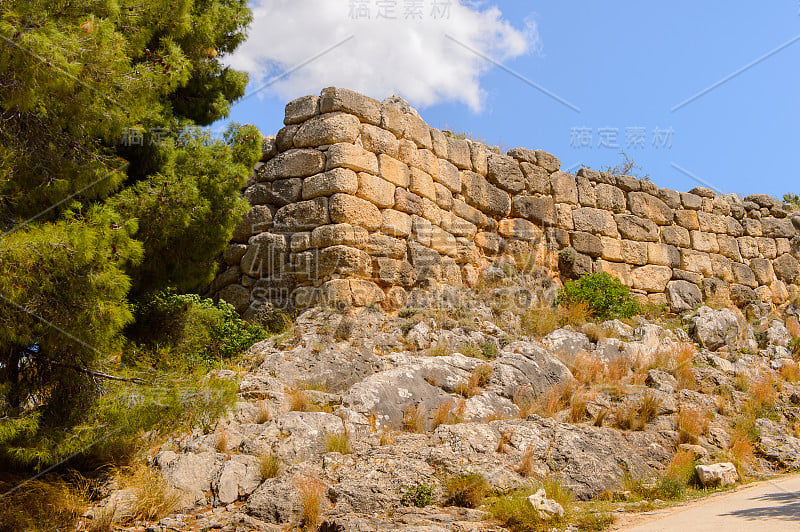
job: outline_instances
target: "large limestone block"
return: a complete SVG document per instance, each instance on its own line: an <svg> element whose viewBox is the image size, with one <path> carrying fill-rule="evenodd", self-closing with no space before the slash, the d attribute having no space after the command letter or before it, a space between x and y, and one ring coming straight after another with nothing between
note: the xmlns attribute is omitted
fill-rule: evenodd
<svg viewBox="0 0 800 532"><path fill-rule="evenodd" d="M488 222L486 215L479 210L469 205L461 199L454 199L452 209L452 213L474 224L479 227L485 227Z"/></svg>
<svg viewBox="0 0 800 532"><path fill-rule="evenodd" d="M369 231L374 231L378 229L383 221L379 210L377 206L370 202L360 198L345 194L334 194L329 201L330 220L334 223L347 223L363 227Z"/></svg>
<svg viewBox="0 0 800 532"><path fill-rule="evenodd" d="M474 237L478 229L476 225L451 213L446 212L442 214L441 221L441 227L446 231L458 237L464 237L470 239Z"/></svg>
<svg viewBox="0 0 800 532"><path fill-rule="evenodd" d="M749 259L758 257L760 253L757 240L754 238L749 236L745 236L737 239L738 244L742 258L745 259Z"/></svg>
<svg viewBox="0 0 800 532"><path fill-rule="evenodd" d="M571 232L571 242L574 249L580 253L596 258L602 256L602 243L599 237L587 232Z"/></svg>
<svg viewBox="0 0 800 532"><path fill-rule="evenodd" d="M620 239L600 236L602 249L601 257L606 260L614 262L622 262L622 242Z"/></svg>
<svg viewBox="0 0 800 532"><path fill-rule="evenodd" d="M412 225L411 218L408 214L392 209L386 209L381 212L382 216L382 220L381 231L387 235L400 237L404 238L410 236Z"/></svg>
<svg viewBox="0 0 800 532"><path fill-rule="evenodd" d="M525 187L525 178L517 161L511 157L494 153L488 154L488 171L487 175L489 182L496 186L513 194L521 193Z"/></svg>
<svg viewBox="0 0 800 532"><path fill-rule="evenodd" d="M439 162L439 169L438 174L432 174L435 180L449 189L452 193L460 193L462 188L460 173L457 167L448 161L441 159Z"/></svg>
<svg viewBox="0 0 800 532"><path fill-rule="evenodd" d="M764 258L773 259L777 257L777 245L774 239L765 237L757 237L757 241L759 252Z"/></svg>
<svg viewBox="0 0 800 532"><path fill-rule="evenodd" d="M687 248L691 246L690 234L688 230L677 225L672 225L670 226L665 226L661 227L661 238L664 243L682 248Z"/></svg>
<svg viewBox="0 0 800 532"><path fill-rule="evenodd" d="M689 192L680 192L681 203L685 209L694 210L699 210L702 205L702 199L699 195L693 194Z"/></svg>
<svg viewBox="0 0 800 532"><path fill-rule="evenodd" d="M488 174L488 161L489 151L485 144L471 140L469 143L473 170L480 175L485 176Z"/></svg>
<svg viewBox="0 0 800 532"><path fill-rule="evenodd" d="M451 137L447 137L447 146L448 160L458 168L461 170L471 170L471 154L468 142L464 139L455 139Z"/></svg>
<svg viewBox="0 0 800 532"><path fill-rule="evenodd" d="M539 196L535 197L518 195L513 198L512 216L523 218L537 222L542 225L551 226L556 223L556 218L555 205L552 197L546 196Z"/></svg>
<svg viewBox="0 0 800 532"><path fill-rule="evenodd" d="M375 175L379 173L378 161L376 155L356 145L345 143L339 143L330 147L327 152L327 160L326 167L329 171L334 168L348 168L357 172L366 172Z"/></svg>
<svg viewBox="0 0 800 532"><path fill-rule="evenodd" d="M424 198L434 201L436 200L436 191L433 179L430 175L416 168L411 168L411 173L410 177L409 190L414 193Z"/></svg>
<svg viewBox="0 0 800 532"><path fill-rule="evenodd" d="M733 263L730 259L718 254L709 254L712 265L713 275L729 283L734 282L733 272L732 269Z"/></svg>
<svg viewBox="0 0 800 532"><path fill-rule="evenodd" d="M256 170L255 175L256 181L262 182L267 181L274 181L280 179L297 177L298 178L310 176L320 172L324 169L325 161L325 156L319 151L312 149L294 149L282 153L276 156L265 163Z"/></svg>
<svg viewBox="0 0 800 532"><path fill-rule="evenodd" d="M403 136L412 141L416 144L418 148L432 150L432 138L430 132L430 128L427 123L418 116L413 114L405 113L405 127Z"/></svg>
<svg viewBox="0 0 800 532"><path fill-rule="evenodd" d="M302 192L303 199L312 199L322 196L328 196L337 192L353 194L358 190L358 179L356 173L349 169L341 168L337 168L327 172L315 175L307 178L303 181Z"/></svg>
<svg viewBox="0 0 800 532"><path fill-rule="evenodd" d="M727 233L727 225L724 217L720 215L699 211L697 214L700 231L711 233Z"/></svg>
<svg viewBox="0 0 800 532"><path fill-rule="evenodd" d="M362 172L358 174L358 188L356 194L357 196L370 202L382 208L393 207L395 200L395 185L379 177L366 173Z"/></svg>
<svg viewBox="0 0 800 532"><path fill-rule="evenodd" d="M650 264L666 266L673 268L680 266L680 253L677 247L664 244L654 243L647 243L648 249L648 261Z"/></svg>
<svg viewBox="0 0 800 532"><path fill-rule="evenodd" d="M634 268L631 273L632 283L633 288L650 292L664 292L672 276L672 270L670 267L653 265L648 265L638 268Z"/></svg>
<svg viewBox="0 0 800 532"><path fill-rule="evenodd" d="M621 243L622 261L629 264L641 266L648 264L648 256L647 243L628 240L622 240Z"/></svg>
<svg viewBox="0 0 800 532"><path fill-rule="evenodd" d="M736 467L731 463L720 463L711 465L697 465L695 468L699 479L703 486L713 486L717 485L723 487L730 485L735 484L739 477Z"/></svg>
<svg viewBox="0 0 800 532"><path fill-rule="evenodd" d="M706 277L710 277L714 275L714 272L710 256L706 253L701 252L690 249L681 249L681 269L700 274Z"/></svg>
<svg viewBox="0 0 800 532"><path fill-rule="evenodd" d="M761 221L763 234L765 237L774 238L791 238L798 234L798 232L789 218L778 219L776 218L763 218Z"/></svg>
<svg viewBox="0 0 800 532"><path fill-rule="evenodd" d="M422 215L423 211L423 203L421 197L398 186L395 190L395 202L394 209L410 214L417 215Z"/></svg>
<svg viewBox="0 0 800 532"><path fill-rule="evenodd" d="M659 189L656 195L659 199L665 203L669 208L675 210L680 209L682 205L679 192L673 190L667 189Z"/></svg>
<svg viewBox="0 0 800 532"><path fill-rule="evenodd" d="M597 199L597 207L601 209L611 211L618 214L626 212L627 204L624 192L617 187L609 184L601 183L596 186L595 190Z"/></svg>
<svg viewBox="0 0 800 532"><path fill-rule="evenodd" d="M718 234L717 238L719 249L719 253L732 260L738 262L742 262L742 257L740 252L738 243L735 237L728 235Z"/></svg>
<svg viewBox="0 0 800 532"><path fill-rule="evenodd" d="M702 295L698 286L690 282L683 280L676 280L668 283L667 288L667 295L671 310L676 313L691 310L702 302Z"/></svg>
<svg viewBox="0 0 800 532"><path fill-rule="evenodd" d="M572 216L575 230L612 237L618 237L619 235L616 222L612 214L608 211L589 207L581 207L572 211Z"/></svg>
<svg viewBox="0 0 800 532"><path fill-rule="evenodd" d="M416 274L411 264L407 261L394 259L386 257L379 257L373 260L374 281L381 285L388 286L402 286L407 288L412 287L416 279Z"/></svg>
<svg viewBox="0 0 800 532"><path fill-rule="evenodd" d="M409 184L410 176L410 169L406 164L394 158L384 154L380 154L379 157L379 164L380 174L382 178L400 187L407 188Z"/></svg>
<svg viewBox="0 0 800 532"><path fill-rule="evenodd" d="M422 198L422 216L426 219L437 225L441 225L441 222L444 211L437 206L436 203L427 198Z"/></svg>
<svg viewBox="0 0 800 532"><path fill-rule="evenodd" d="M272 212L269 206L261 205L254 205L251 209L242 219L233 231L232 240L236 242L247 242L251 236L267 230L271 227L273 219Z"/></svg>
<svg viewBox="0 0 800 532"><path fill-rule="evenodd" d="M275 137L275 145L278 152L283 152L295 147L299 147L294 145L293 138L300 126L298 125L291 125L283 127L279 130Z"/></svg>
<svg viewBox="0 0 800 532"><path fill-rule="evenodd" d="M241 269L243 273L252 277L258 277L267 276L278 271L288 258L288 247L285 235L264 232L251 238L246 252L242 258L241 263Z"/></svg>
<svg viewBox="0 0 800 532"><path fill-rule="evenodd" d="M446 187L440 183L436 182L434 184L436 191L436 202L438 206L447 211L451 211L453 204L453 193Z"/></svg>
<svg viewBox="0 0 800 532"><path fill-rule="evenodd" d="M397 159L399 156L399 143L396 137L390 132L379 127L368 124L361 124L361 137L363 148L376 154L385 154Z"/></svg>
<svg viewBox="0 0 800 532"><path fill-rule="evenodd" d="M520 167L525 177L525 187L527 192L531 194L543 194L547 195L551 194L550 174L543 168L527 162L520 163Z"/></svg>
<svg viewBox="0 0 800 532"><path fill-rule="evenodd" d="M596 273L608 273L618 278L625 286L631 286L632 281L631 278L631 266L627 264L615 262L610 262L606 260L598 260L596 264Z"/></svg>
<svg viewBox="0 0 800 532"><path fill-rule="evenodd" d="M441 130L433 128L431 128L430 131L432 143L432 149L436 156L442 159L447 159L447 138Z"/></svg>
<svg viewBox="0 0 800 532"><path fill-rule="evenodd" d="M374 283L370 281L347 279L336 279L324 283L321 288L321 299L320 303L334 307L361 306L367 306L380 303L384 301L386 296L382 290Z"/></svg>
<svg viewBox="0 0 800 532"><path fill-rule="evenodd" d="M432 230L432 224L427 220L419 216L413 215L411 216L412 222L412 228L411 239L425 246L430 246L430 242Z"/></svg>
<svg viewBox="0 0 800 532"><path fill-rule="evenodd" d="M692 244L692 248L697 251L712 253L719 253L719 246L716 234L699 231L693 231L690 233Z"/></svg>
<svg viewBox="0 0 800 532"><path fill-rule="evenodd" d="M476 246L480 248L486 253L490 255L495 255L499 253L503 244L502 238L494 233L484 232L476 234L474 242Z"/></svg>
<svg viewBox="0 0 800 532"><path fill-rule="evenodd" d="M286 105L284 123L286 125L298 124L318 114L319 114L319 97L315 95L309 95L291 101Z"/></svg>
<svg viewBox="0 0 800 532"><path fill-rule="evenodd" d="M406 128L405 114L401 108L391 103L383 102L381 108L381 121L380 126L384 129L388 130L393 133L396 137L402 137Z"/></svg>
<svg viewBox="0 0 800 532"><path fill-rule="evenodd" d="M432 176L439 176L439 160L432 151L424 149L419 149L417 152L416 162L415 167L424 172Z"/></svg>
<svg viewBox="0 0 800 532"><path fill-rule="evenodd" d="M784 254L776 259L773 263L773 268L778 279L788 284L800 282L800 262L793 256L789 254Z"/></svg>
<svg viewBox="0 0 800 532"><path fill-rule="evenodd" d="M294 135L294 146L299 148L319 146L340 143L354 143L360 132L360 123L358 118L350 114L338 113L329 113L314 117L302 124Z"/></svg>
<svg viewBox="0 0 800 532"><path fill-rule="evenodd" d="M555 172L550 176L553 198L556 203L566 203L578 205L578 198L577 185L574 175L563 172Z"/></svg>
<svg viewBox="0 0 800 532"><path fill-rule="evenodd" d="M763 233L761 220L758 220L750 218L742 219L742 223L744 231L747 236L755 237L759 237L763 236Z"/></svg>
<svg viewBox="0 0 800 532"><path fill-rule="evenodd" d="M673 212L664 202L652 195L642 192L631 192L628 196L628 202L629 208L632 214L639 217L654 221L657 225L667 225L672 223L674 217Z"/></svg>
<svg viewBox="0 0 800 532"><path fill-rule="evenodd" d="M766 259L754 258L750 262L750 266L759 284L770 286L776 279L775 273L773 268L772 261Z"/></svg>
<svg viewBox="0 0 800 532"><path fill-rule="evenodd" d="M364 251L349 246L341 245L335 245L320 250L317 255L317 263L316 272L320 280L334 276L367 278L371 278L372 272L372 261L370 256Z"/></svg>
<svg viewBox="0 0 800 532"><path fill-rule="evenodd" d="M586 207L597 207L597 199L594 185L592 183L588 178L581 176L577 176L576 180L578 191L579 205Z"/></svg>
<svg viewBox="0 0 800 532"><path fill-rule="evenodd" d="M331 224L318 227L311 232L310 241L311 246L321 248L338 245L352 246L358 248L364 248L367 242L369 236L367 232L364 228L343 223Z"/></svg>
<svg viewBox="0 0 800 532"><path fill-rule="evenodd" d="M371 233L369 237L365 251L372 257L386 257L398 259L402 259L406 257L407 247L407 241L385 235L381 233Z"/></svg>
<svg viewBox="0 0 800 532"><path fill-rule="evenodd" d="M687 210L677 210L675 213L675 220L678 225L688 230L696 230L700 229L698 217L698 212L691 210Z"/></svg>
<svg viewBox="0 0 800 532"><path fill-rule="evenodd" d="M331 87L327 87L321 93L319 104L321 113L330 113L336 111L342 111L356 116L362 120L374 125L379 125L381 120L381 103L373 99L348 89Z"/></svg>
<svg viewBox="0 0 800 532"><path fill-rule="evenodd" d="M217 294L218 298L234 306L237 312L242 313L249 307L251 300L250 291L246 288L238 284L231 284L221 289Z"/></svg>
<svg viewBox="0 0 800 532"><path fill-rule="evenodd" d="M455 237L451 234L445 231L436 225L432 225L431 240L431 248L440 253L453 257L457 256L457 245Z"/></svg>
<svg viewBox="0 0 800 532"><path fill-rule="evenodd" d="M559 159L553 155L543 150L536 150L534 151L536 158L536 164L541 167L545 168L549 172L556 172L560 169L561 163Z"/></svg>
<svg viewBox="0 0 800 532"><path fill-rule="evenodd" d="M641 190L641 184L640 180L635 177L627 175L615 175L615 182L616 186L620 188L626 192L635 192Z"/></svg>
<svg viewBox="0 0 800 532"><path fill-rule="evenodd" d="M294 232L310 230L318 226L330 223L329 221L328 198L322 197L286 205L277 210L273 219L273 226L276 231L287 232Z"/></svg>
<svg viewBox="0 0 800 532"><path fill-rule="evenodd" d="M623 238L643 242L659 242L659 233L658 226L652 221L632 215L627 215L617 214L615 217L619 231Z"/></svg>
<svg viewBox="0 0 800 532"><path fill-rule="evenodd" d="M270 182L253 184L245 190L244 195L251 205L261 205L282 206L299 201L302 197L302 188L303 180L300 178L290 178L286 179L278 179Z"/></svg>
<svg viewBox="0 0 800 532"><path fill-rule="evenodd" d="M498 231L501 235L507 238L516 238L524 240L530 240L537 241L543 238L544 234L542 229L527 220L519 218L508 218L500 221Z"/></svg>
<svg viewBox="0 0 800 532"><path fill-rule="evenodd" d="M483 177L476 173L469 171L462 172L463 193L468 203L494 218L502 218L507 216L511 209L511 200L509 195L504 191L492 185Z"/></svg>
<svg viewBox="0 0 800 532"><path fill-rule="evenodd" d="M733 282L737 284L743 285L754 289L758 287L758 282L754 273L750 267L745 264L734 262L731 266L733 277Z"/></svg>

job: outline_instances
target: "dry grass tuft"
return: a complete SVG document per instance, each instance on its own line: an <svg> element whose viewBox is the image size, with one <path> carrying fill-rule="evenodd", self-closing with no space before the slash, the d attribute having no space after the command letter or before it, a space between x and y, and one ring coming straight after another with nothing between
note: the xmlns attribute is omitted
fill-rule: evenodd
<svg viewBox="0 0 800 532"><path fill-rule="evenodd" d="M407 432L421 433L424 432L424 422L426 414L424 407L420 404L418 405L410 405L405 409L403 419L403 430Z"/></svg>
<svg viewBox="0 0 800 532"><path fill-rule="evenodd" d="M456 406L455 402L450 401L439 403L434 413L431 425L431 430L434 430L442 425L450 425L464 422L463 413L466 405L462 399Z"/></svg>
<svg viewBox="0 0 800 532"><path fill-rule="evenodd" d="M569 409L570 407L569 420L572 423L578 423L584 421L589 413L587 412L589 402L594 398L595 393L590 391L578 391L570 398Z"/></svg>
<svg viewBox="0 0 800 532"><path fill-rule="evenodd" d="M38 532L44 530L65 530L78 519L83 512L87 501L76 492L72 486L62 480L32 480L5 496L0 507L0 529L18 532ZM16 483L7 482L0 482L0 489L4 492L14 487ZM110 518L104 521L107 531L111 525Z"/></svg>
<svg viewBox="0 0 800 532"><path fill-rule="evenodd" d="M581 385L592 386L603 381L606 371L606 364L598 358L588 353L582 353L574 357L567 365L576 381Z"/></svg>
<svg viewBox="0 0 800 532"><path fill-rule="evenodd" d="M338 433L329 433L325 438L325 452L334 452L342 454L350 454L352 451L349 433L346 429L344 432Z"/></svg>
<svg viewBox="0 0 800 532"><path fill-rule="evenodd" d="M135 488L136 501L134 508L134 518L146 521L155 521L172 513L179 507L180 493L166 485L161 475L148 469L144 466L134 470L129 483Z"/></svg>
<svg viewBox="0 0 800 532"><path fill-rule="evenodd" d="M744 430L735 430L731 437L731 443L728 451L732 461L736 466L742 477L742 466L746 464L749 465L753 464L755 460L755 454L753 442L750 436Z"/></svg>
<svg viewBox="0 0 800 532"><path fill-rule="evenodd" d="M534 411L536 403L532 388L529 386L520 386L515 390L512 401L518 407L519 411L517 417L521 419L524 419L531 415Z"/></svg>
<svg viewBox="0 0 800 532"><path fill-rule="evenodd" d="M216 442L215 447L217 452L225 454L228 453L228 445L229 443L227 430L223 428L217 434Z"/></svg>
<svg viewBox="0 0 800 532"><path fill-rule="evenodd" d="M644 393L641 403L636 404L634 403L620 404L615 411L615 416L618 427L627 430L632 430L636 431L643 430L648 422L652 421L657 415L658 410L661 401L649 390Z"/></svg>
<svg viewBox="0 0 800 532"><path fill-rule="evenodd" d="M673 375L676 379L680 388L693 390L697 388L697 382L692 367L694 357L696 353L696 348L693 344L683 343L675 347L670 353L670 369Z"/></svg>
<svg viewBox="0 0 800 532"><path fill-rule="evenodd" d="M529 310L522 318L521 324L523 332L528 336L537 337L543 337L560 328L569 325L576 327L583 326L589 320L590 312L588 304L584 303L574 303L567 305L561 305L556 308L548 307L541 307Z"/></svg>
<svg viewBox="0 0 800 532"><path fill-rule="evenodd" d="M792 337L796 339L800 338L800 320L794 316L789 316L785 322L785 326Z"/></svg>
<svg viewBox="0 0 800 532"><path fill-rule="evenodd" d="M270 421L271 417L271 412L268 406L262 401L259 405L259 409L257 413L256 420L256 424L262 424Z"/></svg>
<svg viewBox="0 0 800 532"><path fill-rule="evenodd" d="M500 453L504 453L507 451L506 447L510 444L514 433L514 429L510 429L503 432L500 437L496 448L496 452Z"/></svg>
<svg viewBox="0 0 800 532"><path fill-rule="evenodd" d="M603 409L599 411L597 416L593 424L597 427L602 427L606 417L607 417L610 412L611 411L607 408L603 408Z"/></svg>
<svg viewBox="0 0 800 532"><path fill-rule="evenodd" d="M549 418L568 407L570 399L573 394L575 389L574 382L568 381L551 386L534 404L534 411L542 417Z"/></svg>
<svg viewBox="0 0 800 532"><path fill-rule="evenodd" d="M383 430L380 434L379 446L386 446L394 444L394 433L388 430Z"/></svg>
<svg viewBox="0 0 800 532"><path fill-rule="evenodd" d="M297 387L293 387L287 391L289 402L290 411L305 412L309 412L311 409L311 402L303 390Z"/></svg>
<svg viewBox="0 0 800 532"><path fill-rule="evenodd" d="M684 485L688 485L696 482L696 474L695 467L697 463L694 453L690 451L678 451L671 460L666 471L666 476L680 482Z"/></svg>
<svg viewBox="0 0 800 532"><path fill-rule="evenodd" d="M476 508L481 505L489 488L487 481L482 475L474 473L470 473L449 478L445 483L444 489L445 493L446 504L452 506L467 508Z"/></svg>
<svg viewBox="0 0 800 532"><path fill-rule="evenodd" d="M791 361L792 362L787 362L781 367L780 372L781 376L785 381L794 383L800 381L800 366L797 362Z"/></svg>
<svg viewBox="0 0 800 532"><path fill-rule="evenodd" d="M519 464L514 469L520 476L527 478L531 477L535 475L534 466L534 449L529 444L524 451Z"/></svg>
<svg viewBox="0 0 800 532"><path fill-rule="evenodd" d="M489 383L493 369L490 364L483 364L476 367L470 374L469 378L457 386L456 393L457 393L467 398L470 398L481 393L482 387L487 385Z"/></svg>
<svg viewBox="0 0 800 532"><path fill-rule="evenodd" d="M280 471L280 460L277 455L271 452L264 453L259 456L259 467L262 481L265 480L277 477Z"/></svg>
<svg viewBox="0 0 800 532"><path fill-rule="evenodd" d="M320 522L321 515L324 511L323 505L326 500L324 492L325 485L317 476L309 475L298 479L297 484L297 488L300 501L300 514L299 518L301 527L305 530L316 530Z"/></svg>
<svg viewBox="0 0 800 532"><path fill-rule="evenodd" d="M709 421L700 411L694 408L681 408L678 413L676 422L679 434L678 444L685 443L696 444L699 437L708 431Z"/></svg>

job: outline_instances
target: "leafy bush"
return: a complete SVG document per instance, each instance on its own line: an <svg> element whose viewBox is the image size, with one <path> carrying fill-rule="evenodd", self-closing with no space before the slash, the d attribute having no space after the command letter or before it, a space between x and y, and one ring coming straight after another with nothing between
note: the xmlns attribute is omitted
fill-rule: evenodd
<svg viewBox="0 0 800 532"><path fill-rule="evenodd" d="M603 321L616 318L627 318L636 315L639 311L639 305L630 294L629 289L621 283L619 279L607 273L603 273L586 275L575 281L569 281L559 292L557 302L561 305L573 305L579 303L584 303L588 305L591 316L596 319Z"/></svg>
<svg viewBox="0 0 800 532"><path fill-rule="evenodd" d="M414 506L419 508L423 508L431 504L433 499L433 494L435 487L433 484L428 484L422 483L414 486L404 493L400 502L405 506Z"/></svg>
<svg viewBox="0 0 800 532"><path fill-rule="evenodd" d="M209 299L203 299L195 294L177 295L162 291L145 302L136 305L136 323L128 331L128 337L142 345L129 351L126 362L135 362L130 356L145 356L154 367L171 366L176 355L189 367L210 366L215 362L229 359L243 352L255 343L266 338L269 332L259 326L249 324L241 319L233 306L222 300L216 303Z"/></svg>

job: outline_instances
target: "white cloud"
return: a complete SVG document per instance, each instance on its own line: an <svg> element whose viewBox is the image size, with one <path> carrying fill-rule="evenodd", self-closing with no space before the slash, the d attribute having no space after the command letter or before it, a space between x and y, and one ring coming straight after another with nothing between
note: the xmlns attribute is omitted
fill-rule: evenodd
<svg viewBox="0 0 800 532"><path fill-rule="evenodd" d="M462 102L474 110L481 110L485 96L479 78L494 66L452 40L456 40L498 61L505 61L535 49L538 39L535 25L529 21L522 22L520 29L507 22L498 8L464 0L451 0L448 17L434 17L431 12L435 4L446 4L444 0L368 0L364 1L336 0L260 0L253 5L254 20L247 40L226 62L234 67L251 73L252 91L267 82L274 81L265 91L287 99L317 93L325 86L347 87L380 99L393 94L401 95L416 106L422 107L445 101ZM350 40L277 81L275 78L351 36ZM379 4L396 5L396 19L376 19ZM369 6L371 19L355 19L350 15L353 3ZM406 5L422 5L422 19L405 19Z"/></svg>

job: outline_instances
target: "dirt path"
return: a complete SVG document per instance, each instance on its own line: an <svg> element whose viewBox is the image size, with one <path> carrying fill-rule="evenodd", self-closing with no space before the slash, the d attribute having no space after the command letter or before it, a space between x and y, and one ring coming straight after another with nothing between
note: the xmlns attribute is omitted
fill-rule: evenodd
<svg viewBox="0 0 800 532"><path fill-rule="evenodd" d="M734 492L721 494L697 501L685 507L639 516L616 530L632 532L761 532L800 531L800 474L761 482L739 489Z"/></svg>

